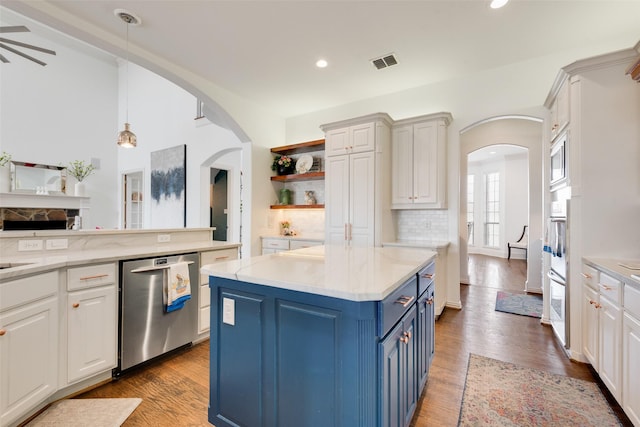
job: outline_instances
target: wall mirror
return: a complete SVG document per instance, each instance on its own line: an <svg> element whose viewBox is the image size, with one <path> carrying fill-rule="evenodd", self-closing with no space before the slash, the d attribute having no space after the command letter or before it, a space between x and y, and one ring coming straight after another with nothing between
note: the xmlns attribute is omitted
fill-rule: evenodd
<svg viewBox="0 0 640 427"><path fill-rule="evenodd" d="M11 190L17 192L58 195L64 194L66 189L66 167L15 161L11 161Z"/></svg>

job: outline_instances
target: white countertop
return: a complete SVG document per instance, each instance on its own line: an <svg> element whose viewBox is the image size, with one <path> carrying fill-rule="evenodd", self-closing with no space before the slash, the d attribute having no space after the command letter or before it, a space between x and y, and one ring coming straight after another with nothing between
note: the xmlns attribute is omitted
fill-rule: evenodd
<svg viewBox="0 0 640 427"><path fill-rule="evenodd" d="M202 266L201 272L208 275L273 287L354 301L379 301L391 294L395 289L428 264L437 256L436 252L424 249L393 247L364 247L337 245L325 245L231 261Z"/></svg>
<svg viewBox="0 0 640 427"><path fill-rule="evenodd" d="M51 254L43 254L6 256L3 254L1 263L27 263L27 265L11 268L0 269L0 281L30 274L48 271L53 269L99 262L112 262L127 259L144 258L177 254L239 247L241 244L216 241L197 241L185 243L167 243L144 246L118 247L77 251L56 251Z"/></svg>
<svg viewBox="0 0 640 427"><path fill-rule="evenodd" d="M634 260L612 259L587 257L583 257L583 261L588 264L602 269L628 284L633 286L638 289L640 289L640 260ZM622 264L635 267L633 268L628 268L619 264ZM632 277L633 275L637 277Z"/></svg>

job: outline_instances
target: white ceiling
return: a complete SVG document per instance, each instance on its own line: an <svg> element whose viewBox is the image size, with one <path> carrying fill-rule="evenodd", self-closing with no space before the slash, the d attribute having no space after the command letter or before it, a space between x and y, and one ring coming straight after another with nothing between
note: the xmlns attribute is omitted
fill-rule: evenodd
<svg viewBox="0 0 640 427"><path fill-rule="evenodd" d="M489 0L401 1L307 1L121 0L45 0L41 1L3 0L3 6L107 51L122 55L127 26L112 12L118 8L127 9L142 18L142 25L129 28L130 51L145 52L182 68L285 118L442 81L543 56L558 56L558 68L584 57L632 47L640 40L640 1L596 0L512 0L501 10L493 10L488 7ZM389 53L397 54L399 65L377 71L369 60ZM588 55L568 59L562 53L577 50ZM317 69L314 64L321 57L330 62L326 69ZM550 87L555 75L548 77Z"/></svg>

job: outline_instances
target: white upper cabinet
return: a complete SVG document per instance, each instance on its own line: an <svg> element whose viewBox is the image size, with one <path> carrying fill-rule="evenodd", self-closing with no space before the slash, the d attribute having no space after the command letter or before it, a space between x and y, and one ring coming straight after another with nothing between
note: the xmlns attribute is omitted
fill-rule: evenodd
<svg viewBox="0 0 640 427"><path fill-rule="evenodd" d="M393 209L443 209L447 207L446 198L446 160L447 128L453 117L448 113L438 113L399 121L394 124L392 134L392 193L391 200Z"/></svg>
<svg viewBox="0 0 640 427"><path fill-rule="evenodd" d="M374 151L375 147L375 123L364 123L327 131L325 139L325 149L327 157L361 152Z"/></svg>
<svg viewBox="0 0 640 427"><path fill-rule="evenodd" d="M551 140L555 139L556 136L559 135L569 122L570 113L569 94L569 83L568 79L560 80L555 97L551 100L551 104L549 108L550 112L550 120L549 127Z"/></svg>

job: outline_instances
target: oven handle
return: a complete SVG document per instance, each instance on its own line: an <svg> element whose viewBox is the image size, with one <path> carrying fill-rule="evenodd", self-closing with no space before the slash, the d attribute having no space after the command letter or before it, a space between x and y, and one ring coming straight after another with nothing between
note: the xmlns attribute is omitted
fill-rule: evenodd
<svg viewBox="0 0 640 427"><path fill-rule="evenodd" d="M169 269L168 268L172 265L177 263L173 263L171 264L165 264L158 266L141 267L136 269L131 270L132 273L137 273L153 271L157 271ZM192 261L185 262L189 265L195 263Z"/></svg>
<svg viewBox="0 0 640 427"><path fill-rule="evenodd" d="M562 277L550 270L550 271L547 272L547 277L551 280L560 284L564 286L566 286L566 282L565 281Z"/></svg>

